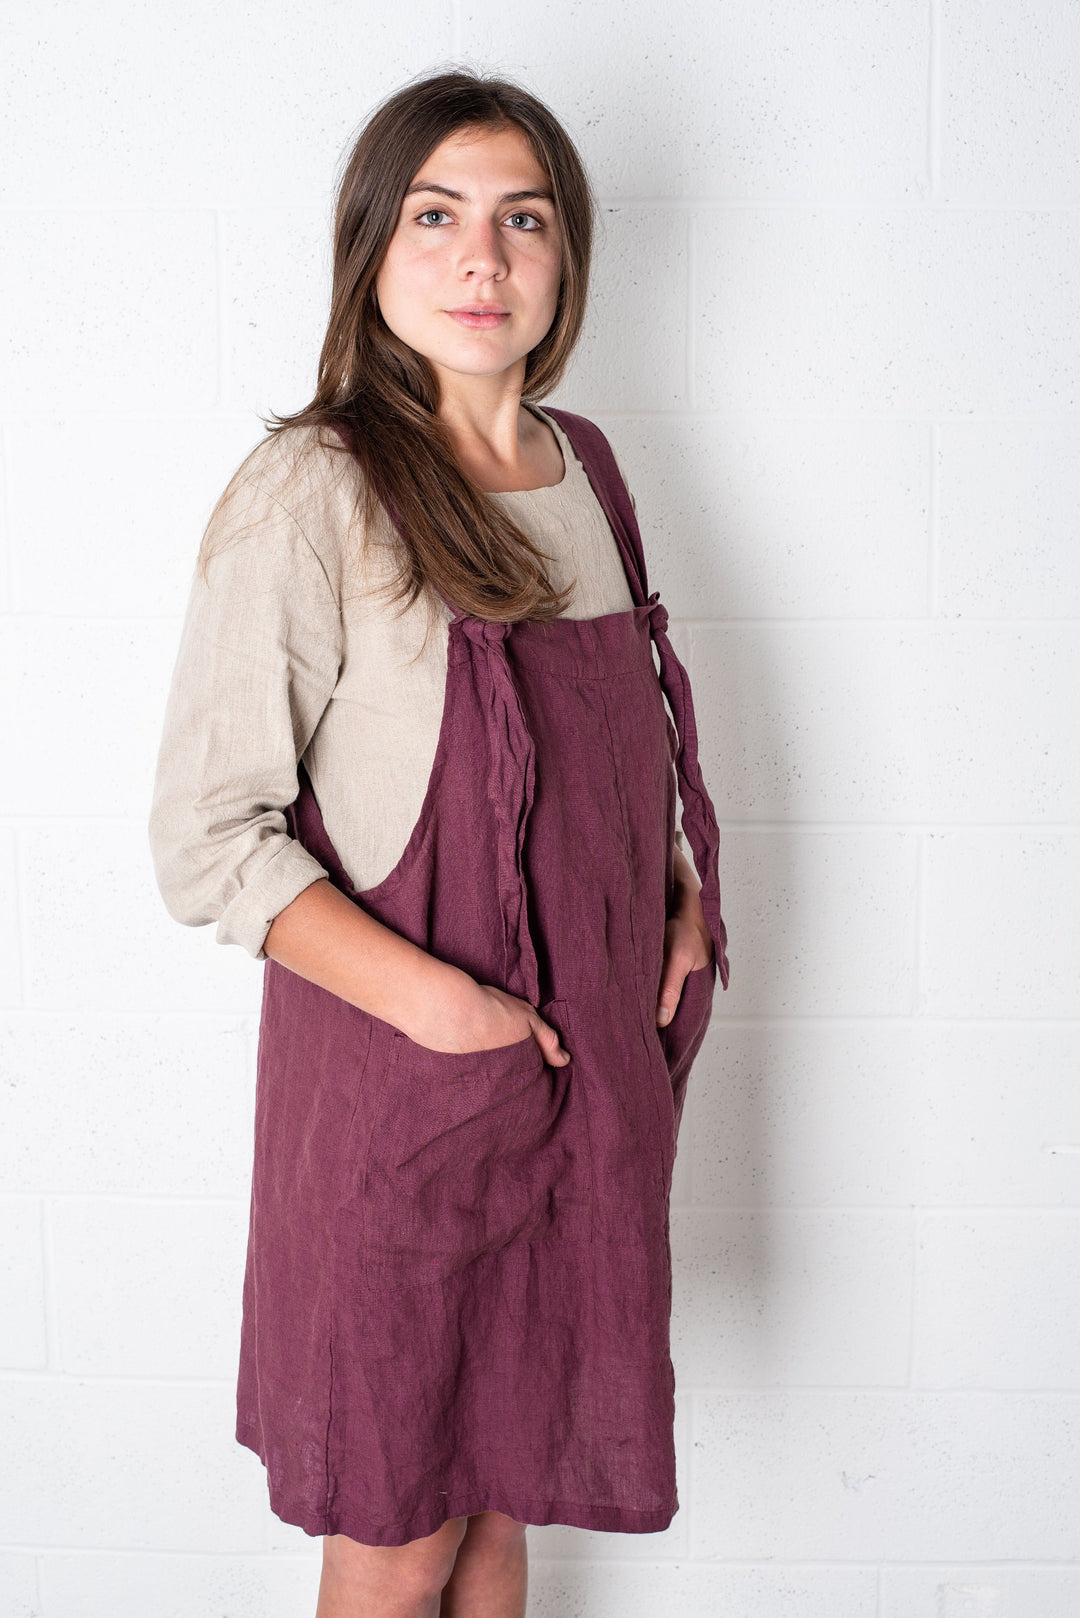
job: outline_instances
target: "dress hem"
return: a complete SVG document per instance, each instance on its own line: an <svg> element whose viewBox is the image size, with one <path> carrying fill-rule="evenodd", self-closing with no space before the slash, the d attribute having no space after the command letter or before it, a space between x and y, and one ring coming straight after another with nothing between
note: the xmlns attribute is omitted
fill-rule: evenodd
<svg viewBox="0 0 1080 1618"><path fill-rule="evenodd" d="M380 1527L355 1517L342 1507L322 1512L298 1501L283 1502L276 1492L260 1447L256 1423L237 1423L236 1441L256 1454L267 1471L271 1509L279 1519L313 1537L340 1534L369 1546L400 1546L435 1533L447 1520L494 1509L531 1526L566 1525L594 1531L628 1533L653 1533L666 1531L680 1507L676 1497L671 1509L647 1511L612 1505L586 1504L556 1500L529 1501L504 1495L496 1487L479 1495L448 1498L446 1507L434 1509L425 1516L418 1516L409 1523Z"/></svg>

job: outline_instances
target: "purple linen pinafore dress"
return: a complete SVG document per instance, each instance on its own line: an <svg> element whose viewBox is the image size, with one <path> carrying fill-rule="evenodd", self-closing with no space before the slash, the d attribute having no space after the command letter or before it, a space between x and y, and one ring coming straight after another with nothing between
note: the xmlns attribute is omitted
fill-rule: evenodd
<svg viewBox="0 0 1080 1618"><path fill-rule="evenodd" d="M451 608L443 719L425 799L399 864L376 886L357 893L329 839L304 764L287 825L354 902L432 954L532 1004L557 1031L572 1060L549 1067L534 1038L470 1054L436 1052L267 957L259 1035L253 1171L235 1436L264 1461L274 1514L312 1535L342 1534L368 1545L399 1545L434 1532L446 1519L495 1509L523 1522L636 1533L665 1530L676 1511L669 1192L687 1078L710 1021L717 971L726 989L729 975L718 871L719 829L700 771L690 682L666 635L667 612L648 586L637 518L606 438L587 418L545 406L567 434L610 521L636 606L597 618L492 624ZM677 786L715 956L688 977L671 1024L658 1030L655 1016L672 885Z"/></svg>

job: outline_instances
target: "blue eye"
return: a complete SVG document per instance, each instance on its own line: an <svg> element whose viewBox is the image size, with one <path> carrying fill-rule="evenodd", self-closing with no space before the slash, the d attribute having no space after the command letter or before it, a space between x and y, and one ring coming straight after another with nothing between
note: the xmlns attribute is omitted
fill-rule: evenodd
<svg viewBox="0 0 1080 1618"><path fill-rule="evenodd" d="M422 222L429 218L429 216L434 215L438 216L445 215L445 210L433 209L429 209L419 216L419 221ZM429 225L425 228L436 228Z"/></svg>

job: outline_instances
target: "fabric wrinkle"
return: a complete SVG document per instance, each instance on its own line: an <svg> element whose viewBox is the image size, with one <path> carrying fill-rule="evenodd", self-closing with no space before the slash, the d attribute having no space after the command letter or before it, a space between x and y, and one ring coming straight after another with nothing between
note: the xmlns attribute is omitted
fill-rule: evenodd
<svg viewBox="0 0 1080 1618"><path fill-rule="evenodd" d="M718 828L699 767L690 681L667 638L667 612L648 584L636 518L605 437L587 418L550 409L581 460L609 519L635 606L595 618L487 623L451 607L442 730L422 815L399 863L382 883L357 893L331 844L307 770L287 816L290 830L352 901L438 958L529 1002L557 1032L571 1060L551 1067L533 1037L471 1053L439 1052L266 959L259 1043L256 1135L235 1434L265 1462L273 1511L309 1534L343 1533L365 1544L398 1545L434 1532L448 1517L495 1509L532 1524L560 1522L607 1532L661 1532L676 1513L669 1195L686 1080L708 1029L717 975L727 984L726 934L719 907ZM658 1030L654 1013L674 881L673 834L680 800L716 955L688 979L672 1022Z"/></svg>

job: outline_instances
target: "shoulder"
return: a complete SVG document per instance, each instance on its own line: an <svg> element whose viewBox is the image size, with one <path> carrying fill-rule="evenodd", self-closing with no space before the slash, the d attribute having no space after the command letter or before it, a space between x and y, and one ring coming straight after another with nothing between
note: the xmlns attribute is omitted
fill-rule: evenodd
<svg viewBox="0 0 1080 1618"><path fill-rule="evenodd" d="M325 426L300 425L281 428L262 439L239 464L216 503L207 526L200 557L208 559L236 539L252 540L256 551L268 554L275 551L310 552L325 574L337 595L355 523L361 475L356 461L333 430Z"/></svg>
<svg viewBox="0 0 1080 1618"><path fill-rule="evenodd" d="M350 509L357 496L360 472L354 457L349 453L339 436L328 426L287 426L269 434L252 450L238 468L231 481L276 504L304 529L322 527L344 498Z"/></svg>

